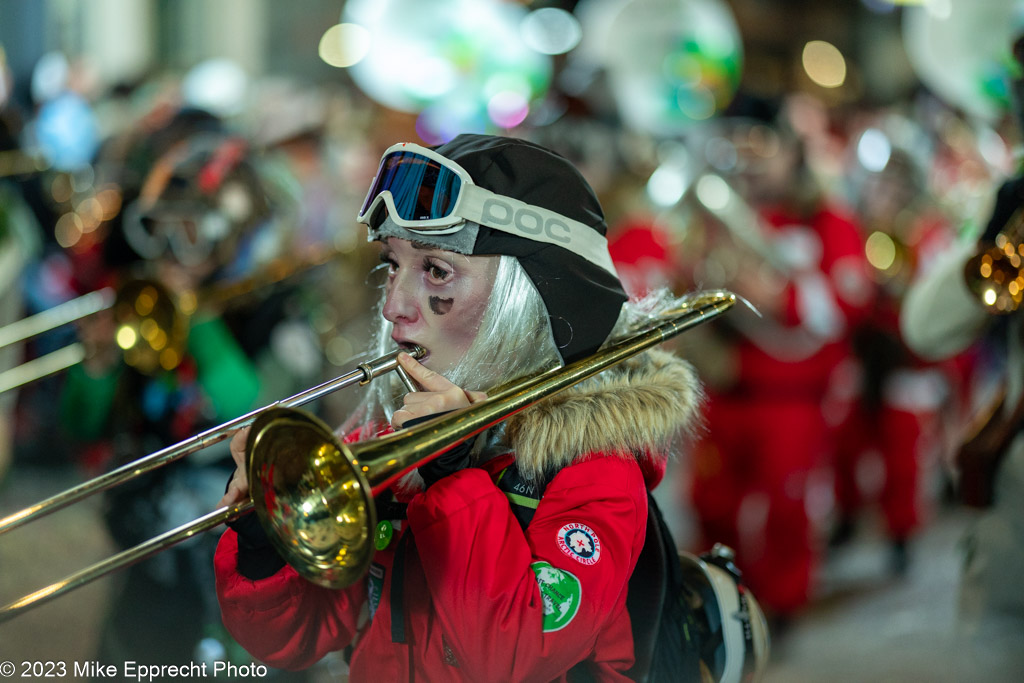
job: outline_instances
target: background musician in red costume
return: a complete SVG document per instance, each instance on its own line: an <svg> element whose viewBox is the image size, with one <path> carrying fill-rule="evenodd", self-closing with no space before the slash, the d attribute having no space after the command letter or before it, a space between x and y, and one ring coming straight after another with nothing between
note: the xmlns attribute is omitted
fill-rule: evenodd
<svg viewBox="0 0 1024 683"><path fill-rule="evenodd" d="M901 119L892 116L861 132L860 140L891 139L888 158L876 161L877 172L854 166L848 174L867 242L866 253L877 285L869 314L854 331L855 357L835 374L830 401L838 432L834 460L837 522L829 537L830 546L839 547L856 535L863 509L876 500L881 510L888 544L888 571L903 576L909 563L909 543L929 510L921 485L921 469L940 456L943 445L942 417L954 417L969 361L966 357L939 363L927 362L906 346L899 328L899 312L910 283L931 267L936 254L949 247L955 235L950 221L930 195L922 160L911 153L891 130L900 130Z"/></svg>
<svg viewBox="0 0 1024 683"><path fill-rule="evenodd" d="M804 144L781 115L770 127L758 120L736 119L731 124L731 139L741 160L735 181L738 194L732 201L747 201L758 225L742 227L759 233L759 253L740 243L744 258L729 287L748 300L756 311L740 310L717 328L728 346L726 370L714 373L718 381L709 387L706 434L695 449L691 493L702 537L731 544L753 590L781 625L809 600L818 553L808 509L809 476L821 465L830 448L830 432L821 409L831 372L851 354L849 332L863 313L872 292L860 232L852 216L828 199L815 181L806 162Z"/></svg>

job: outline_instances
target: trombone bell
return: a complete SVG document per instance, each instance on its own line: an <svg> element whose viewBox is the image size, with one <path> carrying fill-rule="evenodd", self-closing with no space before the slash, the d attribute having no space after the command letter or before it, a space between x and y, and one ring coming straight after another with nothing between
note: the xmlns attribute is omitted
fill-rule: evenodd
<svg viewBox="0 0 1024 683"><path fill-rule="evenodd" d="M323 586L342 587L354 583L362 574L372 555L370 531L376 527L375 508L367 475L349 450L321 420L304 411L282 408L266 412L256 419L248 436L250 494L261 522L276 550L302 575Z"/></svg>

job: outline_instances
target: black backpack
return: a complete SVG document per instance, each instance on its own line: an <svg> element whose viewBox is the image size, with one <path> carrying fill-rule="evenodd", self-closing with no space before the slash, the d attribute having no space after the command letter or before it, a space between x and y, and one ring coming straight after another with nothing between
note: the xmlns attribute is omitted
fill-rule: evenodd
<svg viewBox="0 0 1024 683"><path fill-rule="evenodd" d="M635 664L628 674L635 681L648 683L701 681L701 647L707 642L705 630L686 601L687 591L676 545L654 498L648 493L649 508L645 543L629 583L627 605L631 618L634 642Z"/></svg>

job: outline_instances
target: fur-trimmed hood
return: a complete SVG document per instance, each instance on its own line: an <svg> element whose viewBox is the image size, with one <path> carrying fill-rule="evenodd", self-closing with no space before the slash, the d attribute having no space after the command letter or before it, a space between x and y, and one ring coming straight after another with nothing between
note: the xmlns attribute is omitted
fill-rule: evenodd
<svg viewBox="0 0 1024 683"><path fill-rule="evenodd" d="M505 423L505 441L514 449L520 472L528 478L559 470L582 456L595 452L614 453L632 457L665 458L673 440L694 431L703 394L696 372L689 363L666 351L650 350L625 361L580 384L558 393L511 417Z"/></svg>

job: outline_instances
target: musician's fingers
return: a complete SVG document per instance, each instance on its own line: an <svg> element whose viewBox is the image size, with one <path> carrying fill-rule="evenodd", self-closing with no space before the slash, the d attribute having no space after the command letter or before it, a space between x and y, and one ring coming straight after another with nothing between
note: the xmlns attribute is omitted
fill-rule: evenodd
<svg viewBox="0 0 1024 683"><path fill-rule="evenodd" d="M399 428L406 422L411 419L429 416L454 409L451 404L443 395L432 393L429 397L411 404L406 404L393 414L392 424L395 428Z"/></svg>
<svg viewBox="0 0 1024 683"><path fill-rule="evenodd" d="M420 392L408 393L403 398L403 404L406 406L419 406L424 404L439 405L445 402L450 402L455 403L466 396L465 392L454 385L451 389L441 392Z"/></svg>
<svg viewBox="0 0 1024 683"><path fill-rule="evenodd" d="M247 478L242 470L236 470L235 474L228 486L227 490L221 500L218 502L217 507L222 507L235 504L244 501L248 496L249 492Z"/></svg>
<svg viewBox="0 0 1024 683"><path fill-rule="evenodd" d="M237 431L232 438L229 445L232 458L238 468L244 471L247 465L246 458L246 443L251 427L246 427Z"/></svg>
<svg viewBox="0 0 1024 683"><path fill-rule="evenodd" d="M483 401L487 398L486 392L471 390L465 390L465 393L470 403L473 404Z"/></svg>
<svg viewBox="0 0 1024 683"><path fill-rule="evenodd" d="M430 392L437 391L445 391L456 386L445 377L425 367L410 355L406 353L401 353L398 357L398 362L412 378L417 383L426 391Z"/></svg>

